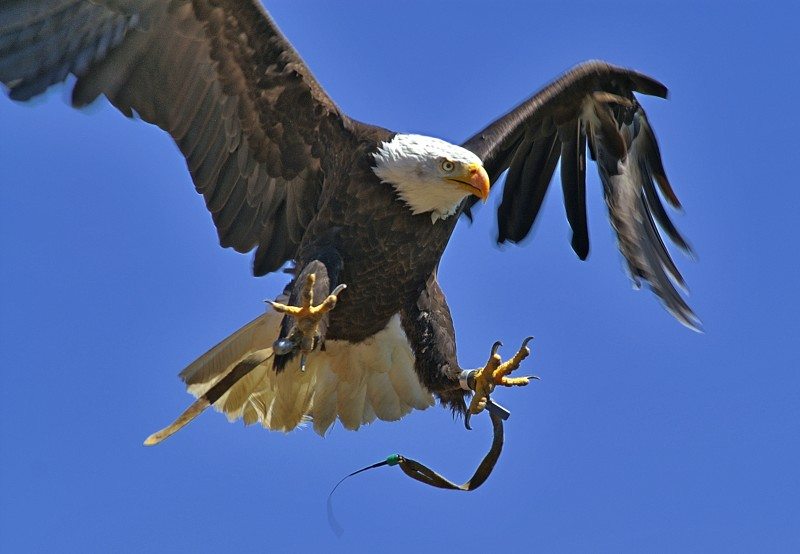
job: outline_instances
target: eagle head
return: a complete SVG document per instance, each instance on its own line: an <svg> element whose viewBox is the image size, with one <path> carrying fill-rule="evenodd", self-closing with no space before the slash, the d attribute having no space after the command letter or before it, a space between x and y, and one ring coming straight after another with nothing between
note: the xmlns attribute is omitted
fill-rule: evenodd
<svg viewBox="0 0 800 554"><path fill-rule="evenodd" d="M485 201L489 193L490 181L479 157L468 150L436 138L410 134L396 134L390 142L383 142L374 154L375 164L373 171L384 182L393 186L399 198L415 214L430 212L432 222L454 215L465 196L473 195Z"/></svg>

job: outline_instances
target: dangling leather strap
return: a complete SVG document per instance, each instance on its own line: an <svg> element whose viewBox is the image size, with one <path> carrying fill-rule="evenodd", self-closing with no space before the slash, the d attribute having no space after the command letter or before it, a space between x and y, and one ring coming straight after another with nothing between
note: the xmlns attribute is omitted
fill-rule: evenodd
<svg viewBox="0 0 800 554"><path fill-rule="evenodd" d="M337 536L341 536L343 532L333 513L332 497L337 488L348 478L363 472L380 467L399 465L404 473L415 480L434 487L452 490L471 491L477 489L487 480L494 468L502 451L504 440L503 420L507 417L507 413L502 408L498 410L488 410L493 426L493 440L489 451L485 456L471 478L463 484L456 484L418 461L397 454L390 456L382 461L360 469L346 476L337 483L329 494L327 502L327 511L329 524Z"/></svg>
<svg viewBox="0 0 800 554"><path fill-rule="evenodd" d="M483 459L473 475L467 482L459 485L449 480L418 461L400 456L397 463L406 475L416 480L434 487L453 490L471 491L476 489L484 483L494 469L502 450L504 440L503 419L495 413L490 412L493 429L493 441L490 449Z"/></svg>

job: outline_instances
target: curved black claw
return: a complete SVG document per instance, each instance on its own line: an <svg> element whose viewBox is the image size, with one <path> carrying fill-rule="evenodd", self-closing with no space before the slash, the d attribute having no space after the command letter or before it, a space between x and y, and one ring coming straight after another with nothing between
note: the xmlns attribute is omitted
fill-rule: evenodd
<svg viewBox="0 0 800 554"><path fill-rule="evenodd" d="M332 292L331 290L330 296L338 296L341 292L347 288L346 284L342 283L337 286Z"/></svg>
<svg viewBox="0 0 800 554"><path fill-rule="evenodd" d="M533 336L528 336L523 340L521 348L525 348L534 338Z"/></svg>
<svg viewBox="0 0 800 554"><path fill-rule="evenodd" d="M464 417L464 421L465 427L466 429L471 431L472 427L470 426L471 412L467 410Z"/></svg>
<svg viewBox="0 0 800 554"><path fill-rule="evenodd" d="M494 356L497 352L502 345L503 347L503 345L502 341L497 340L492 346L490 356Z"/></svg>

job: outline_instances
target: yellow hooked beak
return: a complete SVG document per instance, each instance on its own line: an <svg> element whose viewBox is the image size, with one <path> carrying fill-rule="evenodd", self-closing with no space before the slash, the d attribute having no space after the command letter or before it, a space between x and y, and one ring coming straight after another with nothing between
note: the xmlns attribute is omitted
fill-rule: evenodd
<svg viewBox="0 0 800 554"><path fill-rule="evenodd" d="M489 176L481 164L474 163L467 166L462 174L449 177L448 180L457 184L471 194L476 196L485 202L487 200L490 190L490 184Z"/></svg>

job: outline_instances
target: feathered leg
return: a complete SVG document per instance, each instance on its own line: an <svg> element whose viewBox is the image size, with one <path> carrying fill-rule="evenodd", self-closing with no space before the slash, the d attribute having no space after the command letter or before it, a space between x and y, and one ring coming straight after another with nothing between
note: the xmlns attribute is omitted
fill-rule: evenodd
<svg viewBox="0 0 800 554"><path fill-rule="evenodd" d="M273 347L278 356L290 356L299 351L301 355L301 370L305 370L305 358L317 347L321 335L320 328L323 317L335 307L338 300L338 295L346 288L346 284L340 284L333 289L320 304L314 304L314 292L317 279L315 271L303 271L306 273L299 296L299 306L268 301L275 311L286 314L292 318L293 324L285 335L276 340Z"/></svg>

